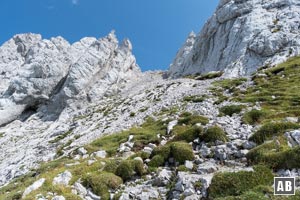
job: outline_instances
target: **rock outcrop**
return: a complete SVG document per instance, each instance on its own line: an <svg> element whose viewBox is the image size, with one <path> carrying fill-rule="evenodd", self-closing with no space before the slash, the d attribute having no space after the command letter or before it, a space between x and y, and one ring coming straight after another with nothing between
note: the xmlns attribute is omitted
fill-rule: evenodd
<svg viewBox="0 0 300 200"><path fill-rule="evenodd" d="M242 75L249 75L258 68L267 65L273 65L284 61L288 58L300 54L300 4L298 0L275 0L271 1L261 0L221 0L214 14L208 21L200 33L194 38L193 34L188 37L187 41L179 51L174 61L170 66L168 73L169 76L174 78L191 74L200 73L206 73L212 71L224 71L226 77L234 77Z"/></svg>
<svg viewBox="0 0 300 200"><path fill-rule="evenodd" d="M95 98L98 98L107 93L118 89L118 84L135 79L140 75L140 71L135 59L131 52L132 48L130 41L126 39L120 46L113 31L108 36L100 39L92 38L85 38L71 45L61 37L53 38L47 40L36 34L25 34L17 35L3 45L0 49L0 86L0 126L8 123L22 116L27 111L37 110L43 105L48 104L43 109L57 117L65 106L72 100L77 99L91 101Z"/></svg>

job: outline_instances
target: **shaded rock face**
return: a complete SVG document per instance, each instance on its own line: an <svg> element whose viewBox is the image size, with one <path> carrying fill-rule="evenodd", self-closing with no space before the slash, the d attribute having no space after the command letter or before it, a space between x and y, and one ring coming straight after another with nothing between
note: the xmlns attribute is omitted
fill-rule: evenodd
<svg viewBox="0 0 300 200"><path fill-rule="evenodd" d="M91 38L85 38L71 45L61 37L52 38L49 40L42 39L41 35L33 34L25 34L17 35L0 47L0 126L20 117L27 110L35 110L47 103L47 106L43 106L43 110L54 113L54 116L58 116L65 106L76 99L92 101L108 93L118 89L118 84L139 78L140 70L136 63L135 57L131 53L132 47L130 41L126 39L120 46L113 31L107 36L101 39Z"/></svg>
<svg viewBox="0 0 300 200"><path fill-rule="evenodd" d="M224 71L226 77L234 77L242 75L248 75L255 71L256 69L265 65L274 65L286 60L289 57L300 54L300 4L299 0L275 0L271 1L263 0L221 0L214 14L208 21L200 33L195 37L190 35L187 41L179 51L168 72L169 77L173 78L196 73L206 73L212 71Z"/></svg>

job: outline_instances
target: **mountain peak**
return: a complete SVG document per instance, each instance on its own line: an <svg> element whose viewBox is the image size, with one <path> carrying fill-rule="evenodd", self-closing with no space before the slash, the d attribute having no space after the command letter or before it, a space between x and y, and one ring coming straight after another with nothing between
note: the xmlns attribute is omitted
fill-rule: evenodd
<svg viewBox="0 0 300 200"><path fill-rule="evenodd" d="M95 38L84 38L77 42L71 45L61 37L51 38L50 40L42 39L41 35L35 34L20 34L15 36L0 48L0 52L2 56L0 59L0 76L1 80L0 93L0 126L9 122L21 116L27 109L38 108L46 103L54 108L47 112L55 112L58 116L61 110L71 102L77 99L83 99L91 101L95 98L101 98L109 89L113 84L116 89L122 83L139 77L141 72L132 53L131 54L132 46L129 40L125 39L122 45L118 46L118 41L114 30L105 37L98 40Z"/></svg>
<svg viewBox="0 0 300 200"><path fill-rule="evenodd" d="M253 0L243 1L221 0L214 14L207 22L200 33L196 37L194 44L189 53L182 54L182 49L179 52L171 65L168 73L172 77L178 77L195 73L206 73L212 71L224 71L225 76L240 76L252 74L258 68L267 65L274 65L284 61L288 58L300 54L300 32L299 28L300 10L300 6L299 1L293 0L285 0L267 1ZM186 43L182 48L186 49Z"/></svg>

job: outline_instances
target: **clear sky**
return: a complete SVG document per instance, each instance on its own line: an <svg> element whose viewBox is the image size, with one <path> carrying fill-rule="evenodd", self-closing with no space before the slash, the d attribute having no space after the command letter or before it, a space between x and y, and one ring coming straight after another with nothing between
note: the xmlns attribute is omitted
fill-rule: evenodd
<svg viewBox="0 0 300 200"><path fill-rule="evenodd" d="M83 37L90 36L99 38L108 34L112 29L116 30L117 37L120 41L125 37L130 39L133 45L133 51L139 64L143 71L151 69L167 69L175 56L178 50L184 42L189 33L193 30L198 33L205 22L213 13L219 0L0 0L0 44L2 44L16 34L29 32L42 34L43 38L48 38L60 35L72 43Z"/></svg>

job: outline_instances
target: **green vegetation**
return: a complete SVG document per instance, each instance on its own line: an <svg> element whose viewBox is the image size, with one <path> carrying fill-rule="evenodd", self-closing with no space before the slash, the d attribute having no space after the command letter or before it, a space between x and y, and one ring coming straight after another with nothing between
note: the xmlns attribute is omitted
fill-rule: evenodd
<svg viewBox="0 0 300 200"><path fill-rule="evenodd" d="M253 110L250 111L245 113L242 119L243 123L248 124L254 125L260 123L267 117L267 113L266 111L253 109Z"/></svg>
<svg viewBox="0 0 300 200"><path fill-rule="evenodd" d="M250 191L254 188L259 185L264 185L271 186L273 182L273 175L271 170L263 166L255 166L253 171L228 172L221 173L217 173L213 178L211 184L209 188L209 197L214 198L230 196L238 196L248 191Z"/></svg>
<svg viewBox="0 0 300 200"><path fill-rule="evenodd" d="M253 149L246 155L248 160L249 164L263 164L273 169L279 170L280 169L286 169L299 168L300 166L300 147L292 148L288 146L286 138L283 136L276 138L277 141L271 141L263 144Z"/></svg>
<svg viewBox="0 0 300 200"><path fill-rule="evenodd" d="M131 112L130 115L130 117L134 117L136 114L133 112Z"/></svg>
<svg viewBox="0 0 300 200"><path fill-rule="evenodd" d="M205 96L187 96L183 98L183 101L197 103L203 102L207 97Z"/></svg>
<svg viewBox="0 0 300 200"><path fill-rule="evenodd" d="M202 74L199 76L195 77L195 80L204 80L217 78L222 76L223 74L224 73L220 71L218 72L210 72L206 74Z"/></svg>
<svg viewBox="0 0 300 200"><path fill-rule="evenodd" d="M218 81L216 81L212 84L216 87L218 87L222 89L223 90L229 90L229 92L231 92L235 91L237 87L241 85L248 80L245 78L238 78L236 79L226 79Z"/></svg>
<svg viewBox="0 0 300 200"><path fill-rule="evenodd" d="M189 127L191 126L175 126L172 132L175 136L173 140L174 141L181 141L192 142L197 138L198 138L201 133L203 132L203 128L201 127L195 126Z"/></svg>
<svg viewBox="0 0 300 200"><path fill-rule="evenodd" d="M178 166L177 170L179 171L186 172L190 170L184 166L186 165L181 165L179 166Z"/></svg>
<svg viewBox="0 0 300 200"><path fill-rule="evenodd" d="M157 138L157 134L164 135L166 135L166 129L168 121L164 122L159 120L157 121L151 118L148 118L145 123L140 126L142 127L134 127L129 130L118 133L105 136L96 140L90 144L86 146L86 149L90 152L94 152L101 149L105 150L108 154L108 156L112 156L115 155L120 144L126 142L128 139L129 135L133 135L134 149L138 151L138 150L142 149L145 145L149 143L153 143L157 144L161 141Z"/></svg>
<svg viewBox="0 0 300 200"><path fill-rule="evenodd" d="M124 181L129 180L134 174L134 166L133 166L131 161L127 160L123 161L122 161L119 166L118 166L116 170L116 174L121 177Z"/></svg>
<svg viewBox="0 0 300 200"><path fill-rule="evenodd" d="M72 133L72 130L70 130L58 136L54 139L48 142L51 143L56 143L65 138Z"/></svg>
<svg viewBox="0 0 300 200"><path fill-rule="evenodd" d="M224 106L221 108L220 109L220 113L221 115L225 115L232 116L234 114L239 114L245 106L241 105L227 105L229 106Z"/></svg>
<svg viewBox="0 0 300 200"><path fill-rule="evenodd" d="M179 162L179 164L184 164L186 160L192 160L194 159L194 155L192 147L188 143L182 142L172 142L174 143L170 143L172 157L174 158L176 162Z"/></svg>
<svg viewBox="0 0 300 200"><path fill-rule="evenodd" d="M245 91L235 95L234 100L242 102L246 102L253 103L260 102L263 109L268 111L267 119L282 119L286 117L300 117L300 75L300 57L294 57L283 63L272 68L264 69L259 72L260 74L264 73L264 76L258 75L253 76L254 86L249 88Z"/></svg>
<svg viewBox="0 0 300 200"><path fill-rule="evenodd" d="M300 125L298 124L293 123L289 122L272 122L264 124L257 132L256 132L248 139L258 144L262 144L264 142L269 139L272 139L273 136L278 136L284 134L284 132L290 129L295 129L300 128Z"/></svg>
<svg viewBox="0 0 300 200"><path fill-rule="evenodd" d="M178 125L184 125L182 124L189 125L194 125L198 123L203 124L201 125L205 125L209 122L208 118L207 118L203 116L198 115L194 115L190 114L190 115L186 112L185 111L184 115L180 115L183 117L180 117L178 121Z"/></svg>
<svg viewBox="0 0 300 200"><path fill-rule="evenodd" d="M168 160L168 158L174 157L172 158L176 159L174 160L180 164L184 164L186 160L192 160L194 159L194 155L192 147L188 143L184 142L172 142L163 146L155 148L152 154L153 157L152 160L155 156L155 160L153 162L153 166L157 166L158 164L163 163ZM165 159L164 160L164 162L162 162L161 158ZM156 156L159 155L160 157Z"/></svg>
<svg viewBox="0 0 300 200"><path fill-rule="evenodd" d="M151 167L156 167L163 166L165 162L165 158L161 155L157 154L159 155L155 155L151 160L148 165Z"/></svg>
<svg viewBox="0 0 300 200"><path fill-rule="evenodd" d="M207 128L203 133L199 135L199 139L207 143L214 143L218 140L219 141L227 142L228 140L228 139L225 132L224 133L223 129L218 126L214 126Z"/></svg>
<svg viewBox="0 0 300 200"><path fill-rule="evenodd" d="M111 189L117 189L123 182L121 178L111 173L103 172L101 173L95 173L86 175L83 179L83 185L87 187L92 189L93 192L101 197L101 199L105 199L109 200L110 198L110 194L108 190Z"/></svg>
<svg viewBox="0 0 300 200"><path fill-rule="evenodd" d="M274 195L273 186L259 185L257 187L253 188L253 189L243 193L242 195L238 196L229 196L225 197L215 198L215 200L257 200L296 200L300 199L300 193L298 192L296 192L295 196L276 196Z"/></svg>
<svg viewBox="0 0 300 200"><path fill-rule="evenodd" d="M144 167L142 162L138 160L125 160L121 162L116 169L116 175L120 176L123 180L124 181L126 181L132 178L132 177L135 173L140 176L144 174L145 172Z"/></svg>

